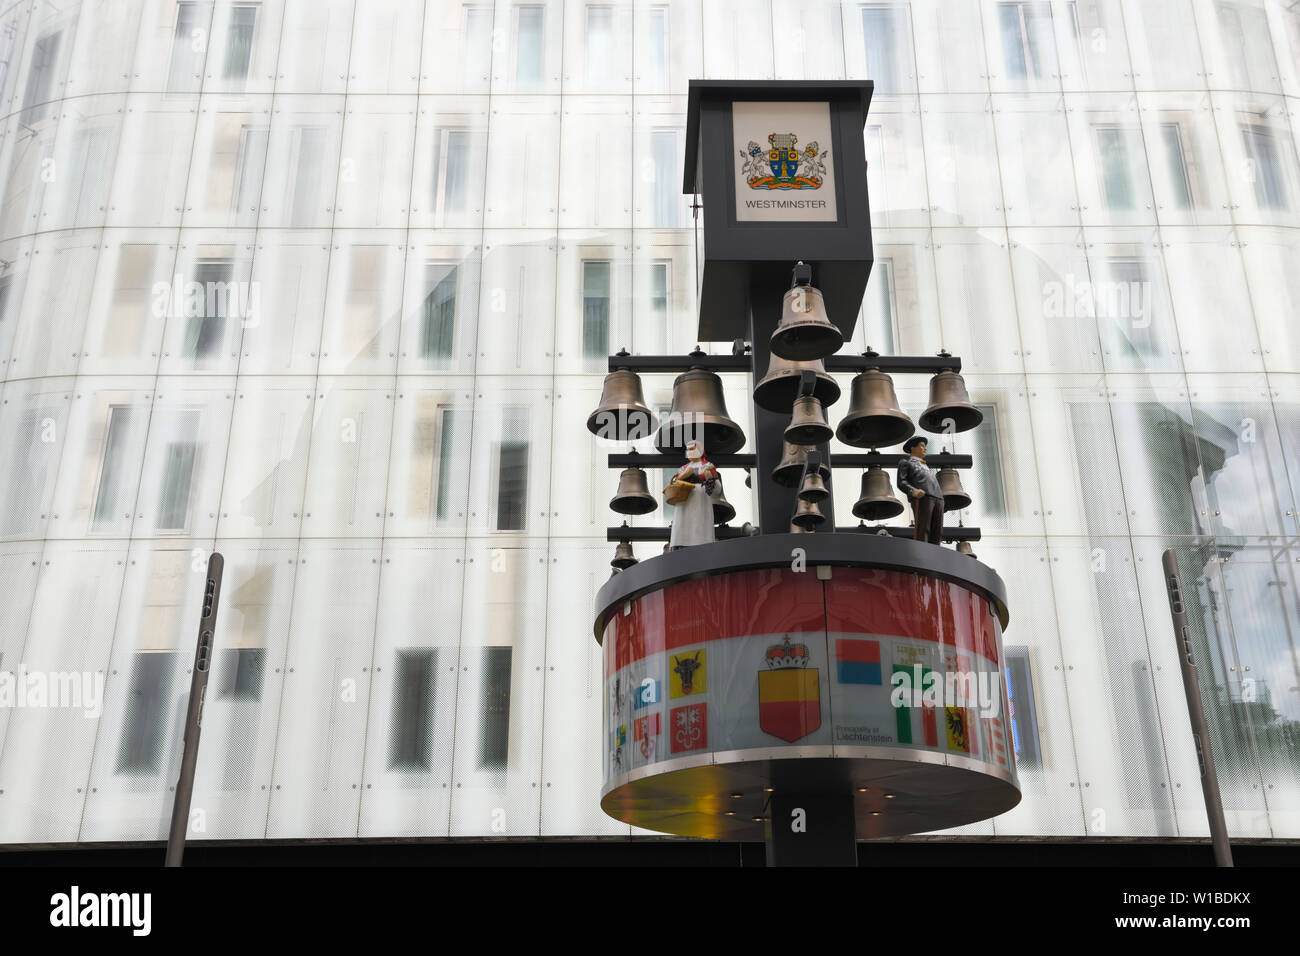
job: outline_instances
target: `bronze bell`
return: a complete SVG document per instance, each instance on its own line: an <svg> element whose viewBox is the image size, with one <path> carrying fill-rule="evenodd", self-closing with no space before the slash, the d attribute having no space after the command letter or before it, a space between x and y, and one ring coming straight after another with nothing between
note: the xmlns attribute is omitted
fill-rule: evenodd
<svg viewBox="0 0 1300 956"><path fill-rule="evenodd" d="M726 523L735 518L737 513L734 507L726 500L722 483L719 477L715 495L710 498L712 504L714 524Z"/></svg>
<svg viewBox="0 0 1300 956"><path fill-rule="evenodd" d="M766 375L754 387L754 403L767 410L778 413L789 413L798 395L802 371L813 371L816 377L813 394L827 407L835 403L841 396L841 389L837 381L825 371L823 360L796 362L772 354Z"/></svg>
<svg viewBox="0 0 1300 956"><path fill-rule="evenodd" d="M821 512L817 504L812 502L800 499L796 512L792 519L793 524L802 528L806 531L811 531L825 523L826 517Z"/></svg>
<svg viewBox="0 0 1300 956"><path fill-rule="evenodd" d="M773 470L771 476L776 483L784 487L792 488L799 484L805 469L809 447L798 445L786 440L783 446L783 459ZM824 480L830 478L831 473L829 467L824 463L820 466L819 471Z"/></svg>
<svg viewBox="0 0 1300 956"><path fill-rule="evenodd" d="M643 515L655 511L658 506L656 497L649 492L646 473L640 467L632 466L622 471L616 495L611 499L609 506L615 512L627 515Z"/></svg>
<svg viewBox="0 0 1300 956"><path fill-rule="evenodd" d="M929 405L919 418L919 424L923 430L933 433L963 432L974 428L982 422L983 414L970 400L963 378L956 372L945 370L935 374L931 380ZM951 428L946 427L947 421L951 419Z"/></svg>
<svg viewBox="0 0 1300 956"><path fill-rule="evenodd" d="M810 285L796 285L784 294L781 322L771 336L769 347L772 353L793 361L807 361L826 358L839 350L843 343L843 333L828 319L821 291Z"/></svg>
<svg viewBox="0 0 1300 956"><path fill-rule="evenodd" d="M619 441L635 441L649 436L654 432L656 425L655 416L645 403L640 378L635 372L627 369L615 369L604 378L601 400L597 408L587 419L587 429L598 437Z"/></svg>
<svg viewBox="0 0 1300 956"><path fill-rule="evenodd" d="M956 547L956 551L967 555L973 558L977 557L976 556L969 542L964 540L957 543Z"/></svg>
<svg viewBox="0 0 1300 956"><path fill-rule="evenodd" d="M614 558L610 562L611 566L619 570L623 570L637 563L638 559L634 555L630 541L620 541L617 546Z"/></svg>
<svg viewBox="0 0 1300 956"><path fill-rule="evenodd" d="M898 444L912 435L915 430L912 420L900 407L890 376L876 369L867 369L855 377L852 383L851 404L847 415L839 424L836 433L839 440L853 447L878 448Z"/></svg>
<svg viewBox="0 0 1300 956"><path fill-rule="evenodd" d="M792 519L789 529L789 533L794 534L798 534L809 533L809 529L803 527L795 523Z"/></svg>
<svg viewBox="0 0 1300 956"><path fill-rule="evenodd" d="M835 434L826 422L825 414L822 404L816 397L805 396L797 399L794 404L791 422L784 432L784 439L793 443L808 446L818 445L829 441Z"/></svg>
<svg viewBox="0 0 1300 956"><path fill-rule="evenodd" d="M816 503L823 501L829 496L829 491L819 472L813 472L804 476L798 495L801 500Z"/></svg>
<svg viewBox="0 0 1300 956"><path fill-rule="evenodd" d="M962 486L958 472L952 468L941 468L937 473L936 477L944 498L944 512L949 512L963 509L971 505L972 499Z"/></svg>
<svg viewBox="0 0 1300 956"><path fill-rule="evenodd" d="M675 379L671 411L661 424L656 439L656 447L663 454L683 454L687 441L695 439L703 442L706 456L730 454L738 451L745 444L745 436L740 426L729 417L725 404L721 379L716 373L693 367Z"/></svg>
<svg viewBox="0 0 1300 956"><path fill-rule="evenodd" d="M880 465L872 465L862 474L861 495L852 508L852 513L863 520L878 521L895 517L904 511L904 504L894 496L889 476Z"/></svg>

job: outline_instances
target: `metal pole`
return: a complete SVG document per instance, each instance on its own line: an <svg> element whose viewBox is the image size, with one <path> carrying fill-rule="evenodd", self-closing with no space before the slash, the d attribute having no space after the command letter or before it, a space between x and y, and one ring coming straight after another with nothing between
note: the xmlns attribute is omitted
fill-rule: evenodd
<svg viewBox="0 0 1300 956"><path fill-rule="evenodd" d="M1179 648L1180 667L1200 770L1203 793L1213 846L1216 865L1220 867L1233 867L1233 863L1207 725L1198 683L1190 638L1190 630L1183 600L1180 577L1173 548L1163 551L1162 562L1173 624Z"/></svg>
<svg viewBox="0 0 1300 956"><path fill-rule="evenodd" d="M198 751L203 703L209 674L224 561L221 553L213 552L208 563L203 604L186 718L181 765L172 813L165 863L165 867L181 867L184 850Z"/></svg>

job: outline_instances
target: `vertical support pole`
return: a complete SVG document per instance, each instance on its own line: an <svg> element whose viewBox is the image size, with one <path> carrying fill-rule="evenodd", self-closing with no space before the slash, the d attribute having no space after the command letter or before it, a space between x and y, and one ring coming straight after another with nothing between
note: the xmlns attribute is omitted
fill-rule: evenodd
<svg viewBox="0 0 1300 956"><path fill-rule="evenodd" d="M214 551L208 562L201 617L186 718L181 765L172 812L165 862L165 867L181 867L184 852L199 744L203 703L210 670L216 619L224 564L223 555Z"/></svg>
<svg viewBox="0 0 1300 956"><path fill-rule="evenodd" d="M751 266L748 291L749 339L751 344L752 374L750 393L754 419L754 440L757 459L754 482L759 530L761 534L787 533L797 506L797 489L784 488L772 479L771 474L782 459L785 429L790 423L791 414L771 412L752 402L753 387L766 375L771 359L769 341L780 322L784 295L790 287L790 268L776 264L757 264ZM826 480L826 486L831 495L819 506L828 519L827 530L835 527L832 481ZM830 464L829 443L816 446L828 468Z"/></svg>
<svg viewBox="0 0 1300 956"><path fill-rule="evenodd" d="M767 866L814 866L857 867L856 827L853 796L850 792L839 794L804 794L777 792L770 796L765 824Z"/></svg>
<svg viewBox="0 0 1300 956"><path fill-rule="evenodd" d="M1185 691L1190 721L1198 758L1203 794L1211 835L1216 866L1233 867L1233 863L1207 725L1190 640L1190 631L1182 595L1181 581L1173 548L1163 551L1162 564L1179 655L1180 669Z"/></svg>

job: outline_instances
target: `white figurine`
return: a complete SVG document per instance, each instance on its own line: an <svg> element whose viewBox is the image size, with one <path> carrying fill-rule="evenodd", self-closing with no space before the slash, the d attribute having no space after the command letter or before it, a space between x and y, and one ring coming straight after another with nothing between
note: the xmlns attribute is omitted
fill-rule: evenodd
<svg viewBox="0 0 1300 956"><path fill-rule="evenodd" d="M687 442L686 453L688 460L674 475L673 482L688 482L696 486L687 492L686 499L675 505L670 538L670 550L715 541L712 497L718 486L719 476L715 467L705 458L702 441L692 440Z"/></svg>

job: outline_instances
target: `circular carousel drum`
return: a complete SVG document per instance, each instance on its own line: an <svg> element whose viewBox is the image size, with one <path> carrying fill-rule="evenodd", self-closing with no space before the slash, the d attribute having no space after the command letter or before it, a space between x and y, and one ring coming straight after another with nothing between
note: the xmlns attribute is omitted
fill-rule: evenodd
<svg viewBox="0 0 1300 956"><path fill-rule="evenodd" d="M906 539L838 532L833 535L769 535L723 541L652 557L614 576L597 595L596 637L603 644L605 693L603 810L620 821L672 834L733 840L763 840L767 802L773 793L854 794L858 839L932 831L986 819L1012 809L1021 800L1012 751L1001 635L1008 619L1003 581L974 557Z"/></svg>

